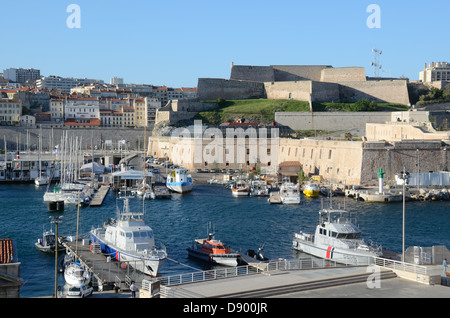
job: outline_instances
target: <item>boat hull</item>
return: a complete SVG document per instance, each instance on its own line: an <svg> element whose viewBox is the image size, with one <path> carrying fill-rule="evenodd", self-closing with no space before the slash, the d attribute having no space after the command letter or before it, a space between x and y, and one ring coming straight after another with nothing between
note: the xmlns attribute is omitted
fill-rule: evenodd
<svg viewBox="0 0 450 318"><path fill-rule="evenodd" d="M281 196L281 203L287 205L296 205L300 204L300 196L289 196L287 197Z"/></svg>
<svg viewBox="0 0 450 318"><path fill-rule="evenodd" d="M99 243L102 253L103 253L120 262L130 262L129 265L139 271L149 276L156 277L158 273L160 267L164 261L165 261L166 257L157 258L151 257L144 257L140 255L134 255L125 251L120 250L110 245L99 238L95 234L91 233L91 241L95 243Z"/></svg>
<svg viewBox="0 0 450 318"><path fill-rule="evenodd" d="M78 286L82 284L89 284L91 280L91 275L83 268L79 265L72 263L67 266L64 271L64 277L66 284L73 286Z"/></svg>
<svg viewBox="0 0 450 318"><path fill-rule="evenodd" d="M324 259L338 262L338 263L354 265L368 265L373 264L373 257L379 257L380 255L376 253L362 252L355 251L342 249L331 246L319 246L315 245L312 241L306 241L298 238L294 238L293 243L293 247L294 249L316 257Z"/></svg>
<svg viewBox="0 0 450 318"><path fill-rule="evenodd" d="M308 197L317 197L319 196L319 192L321 191L317 190L309 190L305 189L303 192L304 195Z"/></svg>
<svg viewBox="0 0 450 318"><path fill-rule="evenodd" d="M166 187L172 191L179 193L186 193L192 191L193 187L193 184L187 183L175 182L171 182L173 183L166 183Z"/></svg>
<svg viewBox="0 0 450 318"><path fill-rule="evenodd" d="M188 248L187 250L189 256L213 264L227 266L237 266L239 263L239 254L235 253L225 254L215 254L203 252L194 248Z"/></svg>

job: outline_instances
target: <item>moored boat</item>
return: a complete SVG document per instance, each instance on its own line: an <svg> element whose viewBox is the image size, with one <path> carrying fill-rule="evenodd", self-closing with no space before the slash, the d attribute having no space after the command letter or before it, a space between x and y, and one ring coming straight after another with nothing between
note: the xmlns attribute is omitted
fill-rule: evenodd
<svg viewBox="0 0 450 318"><path fill-rule="evenodd" d="M283 183L280 188L280 195L281 203L284 204L300 204L300 190L298 184L295 184L291 182L283 182Z"/></svg>
<svg viewBox="0 0 450 318"><path fill-rule="evenodd" d="M303 192L304 195L308 197L318 197L320 190L318 184L314 183L309 183L305 185Z"/></svg>
<svg viewBox="0 0 450 318"><path fill-rule="evenodd" d="M250 188L248 184L248 183L243 180L237 180L237 181L232 183L231 186L231 188L233 196L249 196L250 192Z"/></svg>
<svg viewBox="0 0 450 318"><path fill-rule="evenodd" d="M231 247L225 244L219 240L216 240L213 233L209 232L207 239L196 239L193 245L187 249L189 256L214 264L228 266L235 266L239 265L240 253L231 251Z"/></svg>
<svg viewBox="0 0 450 318"><path fill-rule="evenodd" d="M42 252L47 253L55 253L56 242L57 242L55 233L54 233L51 228L50 230L46 231L44 229L42 238L38 238L37 242L35 244L36 249L37 249ZM63 246L58 244L58 252L62 252L66 249Z"/></svg>
<svg viewBox="0 0 450 318"><path fill-rule="evenodd" d="M180 193L184 193L192 191L193 187L193 183L192 176L189 174L187 169L178 168L180 169L172 169L171 171L168 175L166 179L166 184L167 188L175 192Z"/></svg>
<svg viewBox="0 0 450 318"><path fill-rule="evenodd" d="M82 264L77 261L74 261L66 266L64 270L64 276L65 282L69 285L74 286L78 286L82 284L89 284L91 280L91 276L90 274Z"/></svg>
<svg viewBox="0 0 450 318"><path fill-rule="evenodd" d="M319 212L319 221L314 234L309 234L302 232L294 233L293 244L293 248L308 254L324 259L333 260L337 262L346 264L363 265L371 264L373 257L378 257L382 255L382 248L379 246L368 244L361 238L361 230L347 217L348 211L344 210L343 209L321 209Z"/></svg>
<svg viewBox="0 0 450 318"><path fill-rule="evenodd" d="M265 180L254 180L253 182L252 180L250 194L252 196L269 196L269 189Z"/></svg>
<svg viewBox="0 0 450 318"><path fill-rule="evenodd" d="M144 213L132 212L129 208L129 198L123 198L124 204L123 211L118 211L119 214L117 219L109 219L104 223L102 227L92 229L90 233L91 237L91 242L99 242L101 250L105 255L122 262L130 261L129 265L139 271L149 276L156 277L161 265L167 258L166 250L164 246L159 247L156 245L153 232L150 226L146 225L144 219Z"/></svg>

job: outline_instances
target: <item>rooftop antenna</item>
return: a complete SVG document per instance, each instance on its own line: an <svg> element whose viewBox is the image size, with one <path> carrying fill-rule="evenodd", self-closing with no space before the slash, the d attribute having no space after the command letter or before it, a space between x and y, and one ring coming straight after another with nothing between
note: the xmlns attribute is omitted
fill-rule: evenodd
<svg viewBox="0 0 450 318"><path fill-rule="evenodd" d="M374 60L375 61L371 62L371 66L375 67L374 68L374 77L378 77L378 70L382 68L382 66L378 64L379 55L383 54L382 53L382 51L375 48L374 49L373 47L372 52L374 52Z"/></svg>

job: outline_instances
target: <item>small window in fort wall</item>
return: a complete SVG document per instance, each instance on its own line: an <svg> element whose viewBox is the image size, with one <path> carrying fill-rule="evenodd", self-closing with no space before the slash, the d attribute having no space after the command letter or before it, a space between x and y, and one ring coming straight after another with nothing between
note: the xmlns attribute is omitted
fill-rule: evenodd
<svg viewBox="0 0 450 318"><path fill-rule="evenodd" d="M312 160L313 156L313 149L311 149L311 157L310 157Z"/></svg>
<svg viewBox="0 0 450 318"><path fill-rule="evenodd" d="M348 169L348 176L352 175L351 174L351 169Z"/></svg>
<svg viewBox="0 0 450 318"><path fill-rule="evenodd" d="M333 150L329 150L328 160L329 159L331 159L332 151Z"/></svg>
<svg viewBox="0 0 450 318"><path fill-rule="evenodd" d="M302 156L305 157L305 149L304 147Z"/></svg>

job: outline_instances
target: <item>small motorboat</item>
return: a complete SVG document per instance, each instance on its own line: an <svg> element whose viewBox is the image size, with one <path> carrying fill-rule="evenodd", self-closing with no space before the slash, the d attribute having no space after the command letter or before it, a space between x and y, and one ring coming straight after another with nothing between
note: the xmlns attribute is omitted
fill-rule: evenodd
<svg viewBox="0 0 450 318"><path fill-rule="evenodd" d="M43 233L42 238L38 238L37 242L35 244L36 249L37 249L42 252L47 253L55 253L56 240L56 236L54 232L53 232L51 228L49 231L45 231L44 229ZM58 245L58 252L62 252L65 251L65 247L59 244Z"/></svg>
<svg viewBox="0 0 450 318"><path fill-rule="evenodd" d="M239 196L237 197L244 196L249 196L250 192L250 188L248 184L248 183L243 180L239 180L231 184L231 188L233 196Z"/></svg>
<svg viewBox="0 0 450 318"><path fill-rule="evenodd" d="M232 252L230 246L223 243L219 240L216 240L213 233L209 231L208 238L204 239L196 239L194 244L187 249L189 256L208 262L212 264L222 265L229 266L235 266L239 265L240 254L237 252Z"/></svg>

